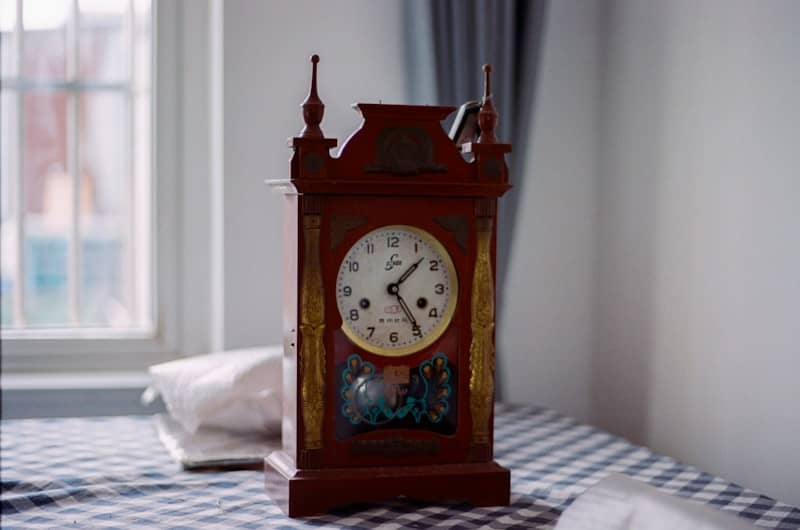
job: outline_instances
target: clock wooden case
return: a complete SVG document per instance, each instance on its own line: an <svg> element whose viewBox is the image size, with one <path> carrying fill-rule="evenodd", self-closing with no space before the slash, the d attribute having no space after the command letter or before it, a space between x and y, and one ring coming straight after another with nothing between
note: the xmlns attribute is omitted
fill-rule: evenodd
<svg viewBox="0 0 800 530"><path fill-rule="evenodd" d="M510 188L504 156L512 147L495 139L497 116L491 99L490 67L485 66L485 91L478 119L481 133L477 141L459 146L444 133L441 123L455 107L355 104L365 121L344 143L337 158L329 155L338 140L325 137L320 127L324 106L317 93L317 58L312 60L311 90L301 108L306 128L291 141L291 178L268 183L285 196L285 250L283 448L266 458L267 493L292 517L319 514L346 503L378 501L399 496L431 501L464 500L476 505L503 505L509 502L509 471L493 461L494 351L496 200Z"/></svg>

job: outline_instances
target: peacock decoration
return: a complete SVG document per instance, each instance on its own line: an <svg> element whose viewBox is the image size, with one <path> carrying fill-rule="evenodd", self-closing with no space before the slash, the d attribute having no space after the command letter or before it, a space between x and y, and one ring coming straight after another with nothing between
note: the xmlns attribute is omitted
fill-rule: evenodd
<svg viewBox="0 0 800 530"><path fill-rule="evenodd" d="M395 419L412 418L418 424L425 418L432 423L439 423L449 412L449 401L452 391L450 383L451 373L446 355L438 352L432 358L421 363L409 376L407 384L385 383L383 373L377 371L373 363L364 360L357 354L350 355L342 372L342 381L341 396L343 400L342 413L353 424L384 425Z"/></svg>

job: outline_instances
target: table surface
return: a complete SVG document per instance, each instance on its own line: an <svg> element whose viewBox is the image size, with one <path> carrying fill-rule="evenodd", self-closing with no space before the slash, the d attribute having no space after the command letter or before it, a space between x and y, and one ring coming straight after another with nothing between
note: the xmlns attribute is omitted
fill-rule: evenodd
<svg viewBox="0 0 800 530"><path fill-rule="evenodd" d="M7 420L1 423L0 448L2 452L2 516L4 528L132 527L201 529L206 528L425 528L433 526L468 528L552 528L563 510L582 492L610 473L622 473L671 493L745 517L758 526L768 528L800 528L800 510L778 502L554 412L531 406L498 406L496 417L495 452L497 461L511 469L512 505L505 507L475 509L461 504L428 504L400 501L352 507L323 516L300 520L287 519L265 494L261 471L187 472L171 460L157 438L151 417L125 417Z"/></svg>

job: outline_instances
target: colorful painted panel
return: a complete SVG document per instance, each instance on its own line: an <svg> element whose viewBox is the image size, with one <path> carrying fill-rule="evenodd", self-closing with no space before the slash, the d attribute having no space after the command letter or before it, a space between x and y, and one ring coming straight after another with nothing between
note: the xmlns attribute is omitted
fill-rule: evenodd
<svg viewBox="0 0 800 530"><path fill-rule="evenodd" d="M416 366L387 366L380 370L357 354L350 355L344 364L337 367L341 383L339 394L340 405L336 423L337 437L342 439L377 430L396 429L425 430L442 434L454 434L456 425L456 381L455 370L444 353L439 353Z"/></svg>

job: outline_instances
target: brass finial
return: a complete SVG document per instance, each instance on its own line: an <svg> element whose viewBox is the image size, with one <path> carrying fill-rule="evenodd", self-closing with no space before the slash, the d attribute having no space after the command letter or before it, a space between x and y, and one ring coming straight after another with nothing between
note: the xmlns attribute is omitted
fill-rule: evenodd
<svg viewBox="0 0 800 530"><path fill-rule="evenodd" d="M498 115L492 102L490 74L492 70L490 63L483 66L485 84L481 109L478 116L478 120L481 133L477 141L479 143L487 144L496 143L497 139L494 132L498 121Z"/></svg>
<svg viewBox="0 0 800 530"><path fill-rule="evenodd" d="M300 137L307 138L323 138L323 133L319 125L321 123L324 113L324 105L317 93L317 65L319 61L319 56L316 53L309 58L312 64L312 75L310 91L307 97L301 106L305 127L301 132Z"/></svg>

